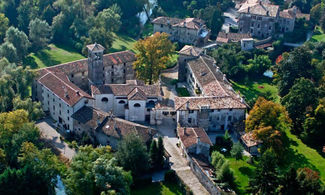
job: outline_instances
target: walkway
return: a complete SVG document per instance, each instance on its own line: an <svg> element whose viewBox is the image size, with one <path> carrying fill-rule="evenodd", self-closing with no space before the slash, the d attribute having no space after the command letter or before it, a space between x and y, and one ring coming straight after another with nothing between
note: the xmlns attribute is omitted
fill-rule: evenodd
<svg viewBox="0 0 325 195"><path fill-rule="evenodd" d="M71 161L73 157L74 157L76 153L74 149L71 149L68 145L68 144L63 141L60 140L60 135L55 129L52 125L51 127L52 122L51 119L47 118L43 120L36 123L36 125L39 129L41 133L41 137L45 139L47 141L60 152L61 156L62 155Z"/></svg>
<svg viewBox="0 0 325 195"><path fill-rule="evenodd" d="M163 139L165 148L171 156L170 159L171 164L171 168L176 171L177 174L181 179L192 191L194 195L206 195L210 194L208 192L200 182L196 176L194 174L190 168L187 163L187 160L181 155L181 151L180 150L175 144L179 141L178 140L175 134L176 123L171 119L166 119L163 121L163 125L157 127L158 131L165 137Z"/></svg>

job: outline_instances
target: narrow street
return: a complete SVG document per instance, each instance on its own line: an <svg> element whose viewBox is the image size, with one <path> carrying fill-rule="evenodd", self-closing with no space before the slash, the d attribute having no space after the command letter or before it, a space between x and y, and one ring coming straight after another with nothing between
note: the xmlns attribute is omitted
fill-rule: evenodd
<svg viewBox="0 0 325 195"><path fill-rule="evenodd" d="M52 123L51 119L47 118L43 120L36 123L36 125L39 129L41 133L41 137L47 141L60 152L60 154L71 161L73 157L74 157L76 153L74 149L71 149L68 145L68 144L63 141L60 140L60 134L49 124L53 124Z"/></svg>
<svg viewBox="0 0 325 195"><path fill-rule="evenodd" d="M158 130L163 137L164 145L166 150L168 151L171 156L170 158L171 168L176 171L177 174L192 191L194 195L208 195L209 193L194 174L190 168L187 163L187 161L182 155L181 157L181 153L180 149L175 145L178 141L178 140L175 134L174 130L176 127L176 122L171 119L165 119L162 125L158 127Z"/></svg>

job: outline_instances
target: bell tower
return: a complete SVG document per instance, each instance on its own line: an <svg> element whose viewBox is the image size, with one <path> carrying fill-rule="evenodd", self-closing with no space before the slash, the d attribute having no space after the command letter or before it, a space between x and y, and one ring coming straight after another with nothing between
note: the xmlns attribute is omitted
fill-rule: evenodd
<svg viewBox="0 0 325 195"><path fill-rule="evenodd" d="M105 80L104 76L103 55L105 49L102 45L95 43L96 44L89 45L87 46L88 52L88 74L89 84L92 85L100 85L104 84L104 80Z"/></svg>

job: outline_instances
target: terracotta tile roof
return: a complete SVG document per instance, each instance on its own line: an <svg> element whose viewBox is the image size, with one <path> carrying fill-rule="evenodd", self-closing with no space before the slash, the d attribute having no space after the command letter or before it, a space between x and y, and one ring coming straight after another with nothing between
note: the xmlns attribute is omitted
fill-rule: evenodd
<svg viewBox="0 0 325 195"><path fill-rule="evenodd" d="M140 86L142 85L121 84L104 84L106 85L96 86L91 86L92 95L105 94L113 94L116 96L127 96L136 88L137 88L143 92L147 97L156 97L160 96L160 89L159 85L146 85Z"/></svg>
<svg viewBox="0 0 325 195"><path fill-rule="evenodd" d="M277 17L279 11L279 7L278 5L274 5L267 3L265 3L259 0L255 0L253 1L249 0L242 4L238 11L240 13L251 14L264 16Z"/></svg>
<svg viewBox="0 0 325 195"><path fill-rule="evenodd" d="M92 97L83 91L78 87L72 83L68 80L67 76L63 75L58 76L52 73L53 72L49 72L44 75L38 80L40 84L41 84L50 90L59 97L70 106L73 106L83 98L93 99L92 98Z"/></svg>
<svg viewBox="0 0 325 195"><path fill-rule="evenodd" d="M191 29L195 29L197 30L201 28L201 27L205 25L205 23L203 20L196 18L188 18L184 19L165 17L156 17L152 22L152 23L157 24L169 25L174 26Z"/></svg>
<svg viewBox="0 0 325 195"><path fill-rule="evenodd" d="M79 122L86 124L90 128L92 128L97 131L102 130L106 135L114 137L118 139L123 139L123 137L132 132L136 133L146 142L150 140L157 132L157 131L149 127L145 126L125 120L116 117L109 113L104 112L91 107L85 107L82 108L72 115L72 118Z"/></svg>
<svg viewBox="0 0 325 195"><path fill-rule="evenodd" d="M82 97L91 98L92 97L70 81L68 77L71 74L77 73L84 72L88 71L88 64L87 59L84 59L76 61L67 63L45 68L39 70L36 78L40 83L49 89L58 96L64 101L71 106L75 105ZM104 55L103 60L105 66L121 64L125 63L132 62L136 59L134 53L130 51L125 51L121 52L118 52L110 54Z"/></svg>
<svg viewBox="0 0 325 195"><path fill-rule="evenodd" d="M241 136L241 139L247 147L251 147L256 146L262 143L262 141L255 139L252 132L248 132Z"/></svg>
<svg viewBox="0 0 325 195"><path fill-rule="evenodd" d="M188 45L185 45L179 52L179 54L190 56L196 56L196 57L201 55L203 51L203 49L201 48L196 47Z"/></svg>
<svg viewBox="0 0 325 195"><path fill-rule="evenodd" d="M310 14L298 13L296 13L296 18L305 18L308 22L310 19Z"/></svg>
<svg viewBox="0 0 325 195"><path fill-rule="evenodd" d="M230 96L226 96L222 97L175 97L175 110L199 110L203 107L208 107L208 109L246 109L247 106L246 106L244 102L241 102L241 100Z"/></svg>
<svg viewBox="0 0 325 195"><path fill-rule="evenodd" d="M241 40L246 38L250 38L252 37L249 33L245 34L244 32L244 34L238 33L231 33L219 32L217 39L217 42L221 42L225 43L232 42L237 42L241 41Z"/></svg>
<svg viewBox="0 0 325 195"><path fill-rule="evenodd" d="M122 119L115 117L109 117L107 121L102 126L102 130L106 135L114 137L118 139L121 139L127 135L131 133L135 133L137 134L146 142L152 139L153 137L157 132L157 131L149 127L132 122Z"/></svg>
<svg viewBox="0 0 325 195"><path fill-rule="evenodd" d="M297 8L289 8L291 9L286 9L282 11L280 11L279 16L282 18L294 19L296 16L295 10L293 10Z"/></svg>
<svg viewBox="0 0 325 195"><path fill-rule="evenodd" d="M145 100L147 99L146 95L142 90L137 87L135 87L130 93L128 96L128 100Z"/></svg>
<svg viewBox="0 0 325 195"><path fill-rule="evenodd" d="M197 144L198 139L199 137L200 142L202 142L212 146L211 140L210 139L204 129L199 127L178 127L177 130L178 135L181 141L186 148L188 148L192 146L193 145Z"/></svg>

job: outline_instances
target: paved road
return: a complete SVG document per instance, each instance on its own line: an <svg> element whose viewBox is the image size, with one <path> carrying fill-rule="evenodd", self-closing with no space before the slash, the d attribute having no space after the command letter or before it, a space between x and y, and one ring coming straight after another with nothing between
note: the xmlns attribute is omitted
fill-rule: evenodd
<svg viewBox="0 0 325 195"><path fill-rule="evenodd" d="M51 143L63 156L70 160L72 160L73 156L75 156L76 152L68 146L68 144L60 140L60 134L49 124L51 124L51 120L50 119L47 119L40 121L35 125L40 129L41 135L41 137L45 139Z"/></svg>
<svg viewBox="0 0 325 195"><path fill-rule="evenodd" d="M187 163L187 161L182 155L181 157L181 153L180 149L175 145L178 141L175 134L174 130L176 126L176 123L171 119L165 119L165 121L163 121L163 125L159 126L158 130L164 137L163 139L165 148L169 153L171 155L170 160L171 164L171 168L176 171L177 174L185 183L192 191L195 195L206 195L210 194L208 192L200 182L196 176L194 174L190 168Z"/></svg>

